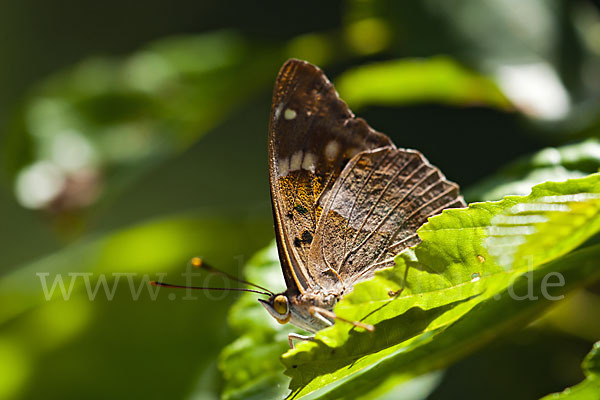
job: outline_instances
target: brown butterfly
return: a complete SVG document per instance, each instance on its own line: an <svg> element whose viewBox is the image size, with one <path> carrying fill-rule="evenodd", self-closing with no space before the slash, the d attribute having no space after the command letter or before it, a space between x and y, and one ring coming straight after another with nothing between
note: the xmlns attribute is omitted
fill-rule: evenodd
<svg viewBox="0 0 600 400"><path fill-rule="evenodd" d="M361 118L356 118L339 96L331 83L320 69L306 62L293 59L283 65L276 80L272 104L269 134L269 166L271 197L279 256L287 288L285 292L276 294L263 287L237 278L203 263L200 258L192 258L192 265L260 289L195 287L156 282L150 283L160 286L191 289L247 291L267 295L268 300L258 300L279 323L289 323L312 333L333 324L335 318L372 331L373 326L340 318L332 312L334 305L358 283L372 277L376 270L392 266L396 255L421 241L415 231L430 218L446 208L465 206L457 185L449 181L417 151L396 148L387 136L374 130ZM292 339L311 339L307 335L289 334L289 343L293 347Z"/></svg>
<svg viewBox="0 0 600 400"><path fill-rule="evenodd" d="M417 151L397 148L385 134L373 130L363 119L356 117L339 97L333 85L319 68L307 62L291 59L283 65L276 80L272 103L268 143L270 187L278 250L287 290L279 294L271 294L267 300L258 300L279 323L290 323L309 332L314 332L331 325L336 317L332 310L336 303L358 282L371 278L376 270L392 266L396 255L421 241L415 231L430 218L446 208L465 206L457 185L449 181ZM309 338L291 333L290 338L303 339ZM370 330L368 325L352 322Z"/></svg>

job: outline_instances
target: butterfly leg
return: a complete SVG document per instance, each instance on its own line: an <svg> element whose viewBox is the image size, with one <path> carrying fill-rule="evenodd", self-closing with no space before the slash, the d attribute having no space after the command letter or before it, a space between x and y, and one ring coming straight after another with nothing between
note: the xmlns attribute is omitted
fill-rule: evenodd
<svg viewBox="0 0 600 400"><path fill-rule="evenodd" d="M337 320L351 324L355 326L355 327L359 327L371 332L375 330L374 326L357 321L351 321L340 317L336 315L336 314L329 310L314 306L313 305L310 309L311 314L317 318L329 324L329 325L333 325L330 320Z"/></svg>
<svg viewBox="0 0 600 400"><path fill-rule="evenodd" d="M335 320L336 317L334 313L328 310L318 307L314 306L310 308L311 315L318 319L322 322L329 326L332 326L333 324L332 320Z"/></svg>
<svg viewBox="0 0 600 400"><path fill-rule="evenodd" d="M289 333L288 336L288 340L290 348L290 349L294 349L293 339L298 340L310 341L314 340L314 336L301 335L299 334L293 333Z"/></svg>

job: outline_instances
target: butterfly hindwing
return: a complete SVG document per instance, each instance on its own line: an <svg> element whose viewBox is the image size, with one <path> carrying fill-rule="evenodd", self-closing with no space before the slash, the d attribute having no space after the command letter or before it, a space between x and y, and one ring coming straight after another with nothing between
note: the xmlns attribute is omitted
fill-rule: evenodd
<svg viewBox="0 0 600 400"><path fill-rule="evenodd" d="M445 208L465 206L457 185L446 180L442 173L434 167L417 151L386 147L358 154L350 161L333 187L315 234L311 251L309 269L319 269L321 286L347 290L356 282L370 277L375 270L393 265L395 256L403 250L418 243L417 229L426 222L428 217L438 214Z"/></svg>
<svg viewBox="0 0 600 400"><path fill-rule="evenodd" d="M319 278L313 269L307 268L310 249L326 199L344 167L352 157L363 151L383 147L395 148L388 137L371 129L364 120L355 117L344 102L339 97L333 86L319 68L300 60L289 60L282 68L276 81L271 112L269 136L269 165L271 194L279 253L287 286L300 292L319 285Z"/></svg>

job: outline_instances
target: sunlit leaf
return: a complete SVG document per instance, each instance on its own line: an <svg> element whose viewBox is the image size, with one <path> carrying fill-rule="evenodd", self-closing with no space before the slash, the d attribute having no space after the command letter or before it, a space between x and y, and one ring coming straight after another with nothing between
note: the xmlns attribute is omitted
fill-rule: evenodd
<svg viewBox="0 0 600 400"><path fill-rule="evenodd" d="M497 173L476 184L465 191L465 198L474 201L497 200L507 195L526 195L534 185L547 181L559 181L582 177L588 174L598 172L600 168L600 142L596 139L590 139L580 143L568 145L556 148L547 148L525 157L520 158L504 167Z"/></svg>
<svg viewBox="0 0 600 400"><path fill-rule="evenodd" d="M531 275L539 294L541 283L560 287L563 291L592 276L591 269L573 270L576 266L571 259L561 261L560 257L577 247L600 229L600 175L592 175L586 178L559 183L547 183L535 187L531 195L524 197L509 197L497 203L476 203L464 210L447 210L440 216L433 218L418 231L424 242L397 258L397 267L379 272L375 278L359 285L339 303L335 310L342 317L374 324L377 328L373 334L338 324L317 333L316 341L300 343L297 348L285 354L283 360L292 379L291 387L300 397L318 391L322 396L338 387L341 392L357 385L347 383L355 379L364 382L365 376L381 382L386 380L391 370L377 366L384 360L395 365L395 375L404 374L406 379L446 364L456 357L493 337L484 327L491 322L478 321L475 316L484 312L484 318L495 318L495 324L506 328L532 316L544 301L514 301L524 295L516 289L525 287L517 277ZM433 353L425 360L415 356L425 351L420 347L438 349L442 337L453 349L454 357L442 354L432 363ZM560 286L558 276L546 274L559 271L570 278ZM585 253L573 258L586 265ZM493 301L500 295L506 311L499 307L499 301ZM463 330L460 338L450 333L457 329ZM411 359L410 367L403 364L405 359Z"/></svg>
<svg viewBox="0 0 600 400"><path fill-rule="evenodd" d="M342 98L353 108L369 105L378 105L393 106L427 102L448 104L462 106L484 105L504 109L510 108L510 104L492 81L478 74L467 69L451 59L446 57L438 57L429 59L413 59L381 62L353 68L343 73L336 81L336 86Z"/></svg>

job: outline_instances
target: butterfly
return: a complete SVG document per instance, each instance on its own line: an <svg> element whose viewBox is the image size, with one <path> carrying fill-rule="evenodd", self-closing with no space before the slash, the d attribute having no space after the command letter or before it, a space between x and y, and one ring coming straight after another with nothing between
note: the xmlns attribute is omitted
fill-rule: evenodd
<svg viewBox="0 0 600 400"><path fill-rule="evenodd" d="M441 213L443 209L466 206L457 185L449 181L416 150L397 148L385 134L375 131L363 119L355 117L321 69L305 61L290 59L282 66L275 83L269 126L268 149L270 188L277 246L281 265L287 289L281 293L275 293L263 287L228 274L205 263L197 256L190 261L192 265L256 288L221 288L178 285L154 281L149 283L158 286L189 289L254 292L269 297L259 301L278 322L291 324L312 333L331 325L338 319L368 330L374 330L372 326L361 322L344 320L333 312L334 306L360 282L372 277L377 270L394 265L394 257L406 249L419 243L417 230L430 217ZM311 336L289 333L289 345L293 348L293 339L310 340Z"/></svg>
<svg viewBox="0 0 600 400"><path fill-rule="evenodd" d="M270 189L278 253L287 289L282 293L270 294L268 299L259 301L278 322L291 324L312 333L333 324L338 317L332 311L337 302L352 290L354 285L373 276L375 271L394 265L394 257L420 241L416 231L429 217L439 214L443 209L466 206L457 185L449 181L417 151L396 147L387 135L373 130L363 119L355 117L321 69L305 61L290 59L282 66L275 83L270 117L268 147ZM293 348L292 339L310 339L306 335L290 334L289 341ZM368 330L373 327L357 322L351 322Z"/></svg>

